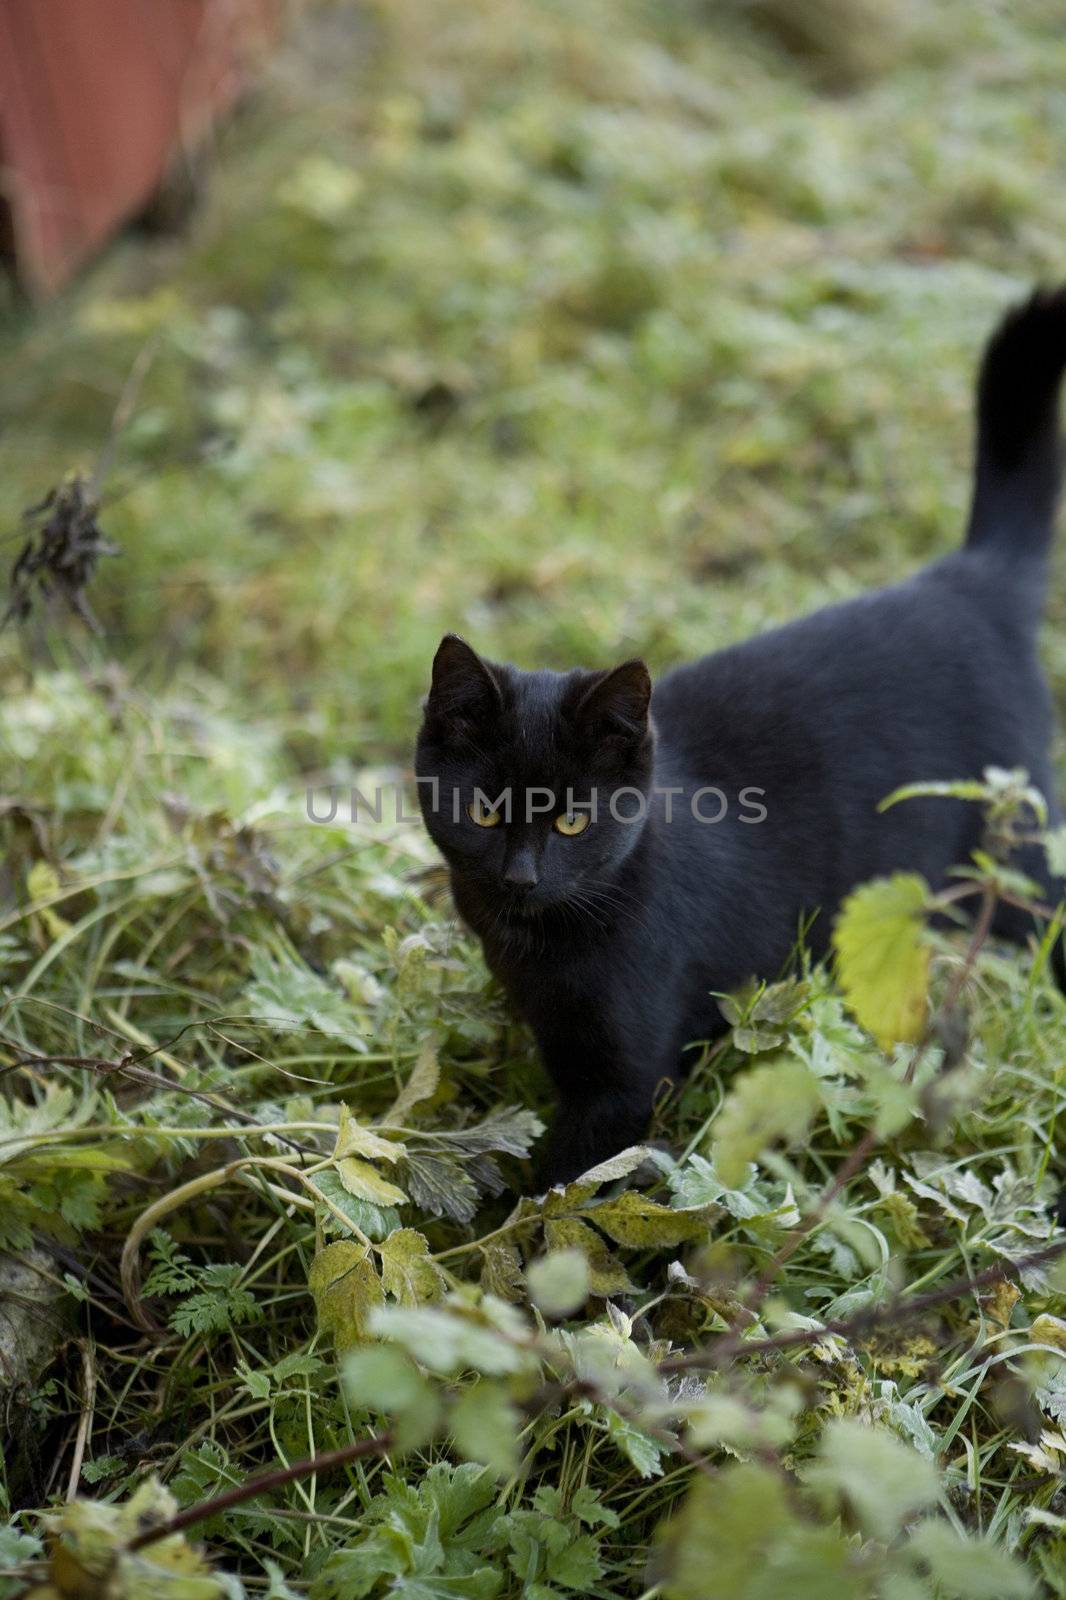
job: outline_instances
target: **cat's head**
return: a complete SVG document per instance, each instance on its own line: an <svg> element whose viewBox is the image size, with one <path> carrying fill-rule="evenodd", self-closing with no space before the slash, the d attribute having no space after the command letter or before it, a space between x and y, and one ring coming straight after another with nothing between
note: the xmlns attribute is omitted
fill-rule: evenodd
<svg viewBox="0 0 1066 1600"><path fill-rule="evenodd" d="M446 635L437 651L415 759L420 801L429 832L454 871L517 916L533 915L563 904L593 903L596 881L610 876L635 846L640 835L652 785L654 737L649 714L651 683L645 663L634 659L608 671L528 672L484 660L458 636Z"/></svg>

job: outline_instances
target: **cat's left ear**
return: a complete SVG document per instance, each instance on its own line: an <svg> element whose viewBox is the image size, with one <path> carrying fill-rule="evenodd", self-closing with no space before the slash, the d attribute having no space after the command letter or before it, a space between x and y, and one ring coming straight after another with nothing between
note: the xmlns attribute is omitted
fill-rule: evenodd
<svg viewBox="0 0 1066 1600"><path fill-rule="evenodd" d="M431 689L425 705L426 715L443 723L463 725L488 720L499 711L501 703L499 684L491 668L466 641L453 633L443 638L434 658Z"/></svg>
<svg viewBox="0 0 1066 1600"><path fill-rule="evenodd" d="M591 684L575 707L576 715L587 725L601 725L606 732L636 740L647 735L652 684L648 668L641 659L632 659L605 673Z"/></svg>

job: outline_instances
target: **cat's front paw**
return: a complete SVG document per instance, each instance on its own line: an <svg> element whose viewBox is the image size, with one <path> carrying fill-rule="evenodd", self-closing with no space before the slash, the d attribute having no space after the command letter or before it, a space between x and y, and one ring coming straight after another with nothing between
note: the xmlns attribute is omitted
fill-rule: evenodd
<svg viewBox="0 0 1066 1600"><path fill-rule="evenodd" d="M539 1191L574 1182L590 1170L630 1146L641 1142L651 1113L635 1113L611 1103L592 1102L578 1106L561 1104L535 1161L535 1175Z"/></svg>

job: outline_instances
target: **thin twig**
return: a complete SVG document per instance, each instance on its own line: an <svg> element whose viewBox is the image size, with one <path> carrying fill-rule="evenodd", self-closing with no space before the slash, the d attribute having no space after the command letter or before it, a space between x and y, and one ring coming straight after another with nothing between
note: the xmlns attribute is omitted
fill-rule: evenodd
<svg viewBox="0 0 1066 1600"><path fill-rule="evenodd" d="M257 1475L215 1497L196 1503L170 1518L135 1536L126 1547L131 1552L137 1551L287 1483L316 1474L323 1474L368 1455L387 1453L393 1443L393 1435L388 1431Z"/></svg>
<svg viewBox="0 0 1066 1600"><path fill-rule="evenodd" d="M91 1344L87 1339L82 1346L83 1388L83 1399L68 1482L66 1498L70 1502L76 1498L85 1453L90 1435L95 1406L97 1384L96 1371Z"/></svg>
<svg viewBox="0 0 1066 1600"><path fill-rule="evenodd" d="M735 1341L732 1333L724 1336L718 1344L706 1350L696 1350L660 1363L658 1370L666 1374L717 1367L736 1354L746 1357L779 1353L817 1343L829 1336L838 1335L846 1338L881 1327L889 1327L911 1321L927 1312L1003 1280L1011 1279L1025 1271L1045 1265L1066 1255L1065 1238L1014 1261L1004 1259L974 1275L955 1279L941 1288L911 1299L899 1298L892 1303L867 1307L850 1317L830 1320L813 1329L797 1329L764 1339Z"/></svg>

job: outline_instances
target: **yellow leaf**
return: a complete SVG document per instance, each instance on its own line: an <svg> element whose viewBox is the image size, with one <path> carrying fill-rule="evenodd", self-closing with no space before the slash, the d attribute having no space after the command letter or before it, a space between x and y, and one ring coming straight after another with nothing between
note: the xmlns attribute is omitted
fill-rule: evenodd
<svg viewBox="0 0 1066 1600"><path fill-rule="evenodd" d="M339 1240L330 1244L317 1254L311 1264L308 1281L315 1302L320 1329L332 1337L339 1353L360 1342L367 1336L369 1319L373 1310L384 1303L382 1285L367 1248L348 1240Z"/></svg>
<svg viewBox="0 0 1066 1600"><path fill-rule="evenodd" d="M719 1177L728 1188L741 1187L748 1175L748 1166L763 1150L780 1141L796 1144L805 1135L821 1103L815 1076L801 1063L788 1057L762 1064L738 1075L713 1125L711 1156Z"/></svg>
<svg viewBox="0 0 1066 1600"><path fill-rule="evenodd" d="M708 1230L708 1212L703 1209L682 1210L664 1205L635 1190L627 1190L585 1212L587 1219L605 1232L617 1243L634 1248L661 1247L674 1248L683 1242L706 1238Z"/></svg>
<svg viewBox="0 0 1066 1600"><path fill-rule="evenodd" d="M444 1277L430 1257L428 1242L422 1234L414 1229L405 1228L396 1230L387 1236L380 1246L383 1285L386 1292L405 1305L418 1305L441 1299L447 1287Z"/></svg>
<svg viewBox="0 0 1066 1600"><path fill-rule="evenodd" d="M929 896L928 884L917 874L899 874L864 884L846 899L832 931L837 975L847 1003L860 1023L886 1051L898 1042L916 1042L925 1031L928 1006L928 975L930 952L926 943L923 916Z"/></svg>
<svg viewBox="0 0 1066 1600"><path fill-rule="evenodd" d="M47 904L40 903L50 901L61 895L62 889L58 874L51 864L43 860L38 860L27 874L27 892L35 910L45 928L52 939L58 939L67 933L71 925Z"/></svg>
<svg viewBox="0 0 1066 1600"><path fill-rule="evenodd" d="M578 1218L563 1218L545 1220L545 1244L550 1251L577 1248L585 1255L588 1265L590 1290L596 1295L604 1296L631 1291L633 1287L621 1262L612 1254L599 1234Z"/></svg>
<svg viewBox="0 0 1066 1600"><path fill-rule="evenodd" d="M1066 1354L1066 1321L1049 1314L1041 1314L1034 1321L1029 1331L1029 1336L1034 1343L1052 1347Z"/></svg>
<svg viewBox="0 0 1066 1600"><path fill-rule="evenodd" d="M336 1162L336 1171L344 1188L355 1197L378 1206L386 1206L406 1203L408 1197L402 1189L385 1179L366 1161L353 1157L346 1157Z"/></svg>
<svg viewBox="0 0 1066 1600"><path fill-rule="evenodd" d="M405 1146L400 1142L387 1139L361 1124L347 1106L342 1103L340 1109L338 1138L334 1154L338 1159L354 1155L395 1163L406 1154Z"/></svg>

